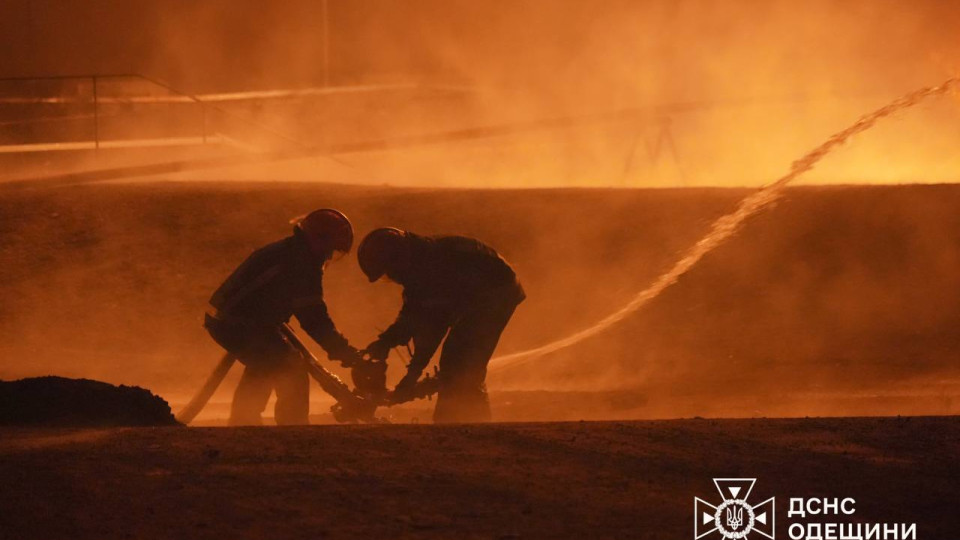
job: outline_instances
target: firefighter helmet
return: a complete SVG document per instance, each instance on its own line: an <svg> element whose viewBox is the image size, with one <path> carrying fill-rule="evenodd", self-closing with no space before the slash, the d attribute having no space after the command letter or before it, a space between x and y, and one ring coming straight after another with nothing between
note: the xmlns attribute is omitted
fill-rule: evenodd
<svg viewBox="0 0 960 540"><path fill-rule="evenodd" d="M318 254L329 254L335 251L347 253L351 249L353 241L353 228L348 218L342 213L333 209L319 209L308 214L296 222L295 228L301 233L312 251Z"/></svg>
<svg viewBox="0 0 960 540"><path fill-rule="evenodd" d="M361 269L371 282L377 281L384 275L403 268L408 264L410 255L407 243L408 238L405 232L399 229L389 227L377 229L369 233L360 244L357 255Z"/></svg>

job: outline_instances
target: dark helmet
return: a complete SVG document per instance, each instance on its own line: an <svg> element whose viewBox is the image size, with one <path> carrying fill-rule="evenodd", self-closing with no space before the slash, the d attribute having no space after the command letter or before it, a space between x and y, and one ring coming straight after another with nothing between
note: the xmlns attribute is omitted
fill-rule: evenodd
<svg viewBox="0 0 960 540"><path fill-rule="evenodd" d="M353 228L348 218L342 213L333 209L319 209L308 214L296 222L295 229L300 232L313 252L319 254L329 254L334 251L349 252L353 242Z"/></svg>
<svg viewBox="0 0 960 540"><path fill-rule="evenodd" d="M386 274L404 268L409 262L410 256L407 233L399 229L390 227L376 229L368 234L359 245L357 255L360 267L371 283L376 281Z"/></svg>

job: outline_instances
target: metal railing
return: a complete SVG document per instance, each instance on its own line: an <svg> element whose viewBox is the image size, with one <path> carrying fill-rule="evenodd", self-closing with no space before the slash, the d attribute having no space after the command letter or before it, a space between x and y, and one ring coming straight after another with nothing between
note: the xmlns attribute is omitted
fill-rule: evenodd
<svg viewBox="0 0 960 540"><path fill-rule="evenodd" d="M108 141L121 141L179 139L190 136L202 143L207 143L208 133L206 106L196 98L176 91L166 85L139 75L110 75L61 76L0 79L0 143L15 150L100 148Z"/></svg>
<svg viewBox="0 0 960 540"><path fill-rule="evenodd" d="M292 146L302 148L307 145L290 136L195 96L177 90L164 82L139 74L99 74L92 75L0 78L0 152L22 152L46 150L66 150L198 144L234 140L247 149L273 149Z"/></svg>

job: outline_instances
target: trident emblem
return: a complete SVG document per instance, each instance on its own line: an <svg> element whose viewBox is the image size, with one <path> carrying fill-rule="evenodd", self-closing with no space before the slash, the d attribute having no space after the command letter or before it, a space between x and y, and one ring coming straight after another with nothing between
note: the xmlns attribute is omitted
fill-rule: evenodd
<svg viewBox="0 0 960 540"><path fill-rule="evenodd" d="M739 507L737 508L726 508L726 519L727 523L734 532L743 524L743 507Z"/></svg>
<svg viewBox="0 0 960 540"><path fill-rule="evenodd" d="M756 480L755 478L714 478L714 484L723 500L717 506L697 497L694 498L694 540L764 540L760 536L770 540L775 539L775 497L756 504L749 503L750 495Z"/></svg>

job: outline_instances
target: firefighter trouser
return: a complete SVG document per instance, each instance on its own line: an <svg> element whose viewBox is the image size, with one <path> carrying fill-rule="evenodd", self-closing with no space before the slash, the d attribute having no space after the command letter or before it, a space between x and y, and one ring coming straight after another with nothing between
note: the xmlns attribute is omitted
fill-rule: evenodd
<svg viewBox="0 0 960 540"><path fill-rule="evenodd" d="M512 299L507 301L499 300L490 300L479 305L457 321L451 328L443 347L439 362L440 384L434 416L434 423L467 422L486 422L491 420L491 412L485 385L487 365L494 352L503 331L519 303Z"/></svg>
<svg viewBox="0 0 960 540"><path fill-rule="evenodd" d="M261 415L264 410L272 392L276 390L277 398L274 413L277 425L295 425L308 423L309 405L309 378L307 370L298 350L274 327L229 322L207 315L205 325L214 340L227 350L236 355L245 368L235 392L231 408L230 425L258 425L262 423Z"/></svg>

